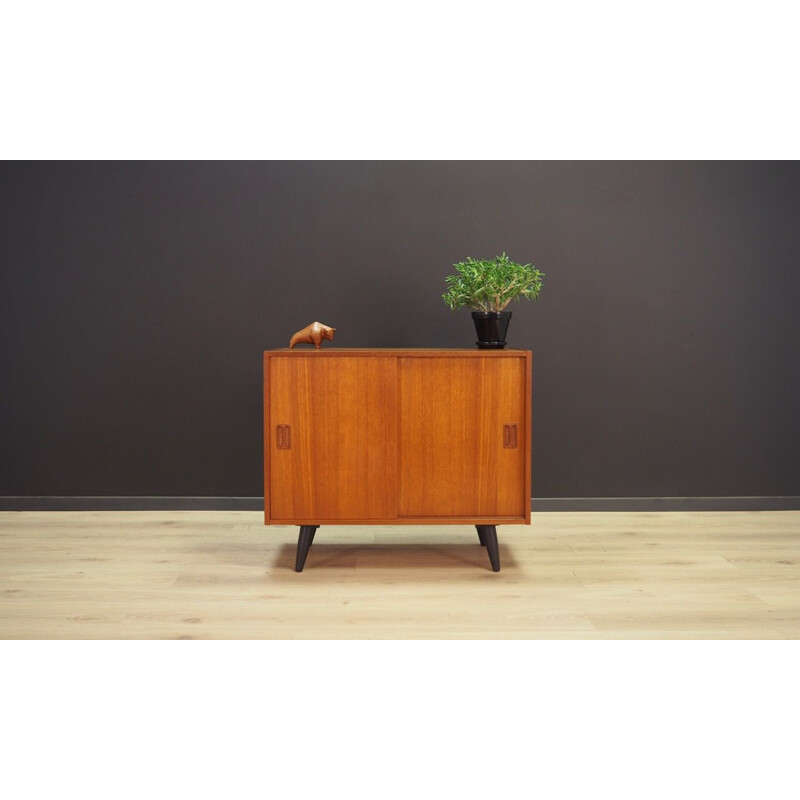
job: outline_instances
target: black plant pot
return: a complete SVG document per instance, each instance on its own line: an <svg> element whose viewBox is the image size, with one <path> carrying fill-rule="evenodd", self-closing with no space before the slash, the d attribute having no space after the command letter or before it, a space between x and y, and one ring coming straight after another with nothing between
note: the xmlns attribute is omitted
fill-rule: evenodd
<svg viewBox="0 0 800 800"><path fill-rule="evenodd" d="M478 338L477 345L479 349L503 349L506 345L505 339L512 312L491 312L473 311L472 315Z"/></svg>

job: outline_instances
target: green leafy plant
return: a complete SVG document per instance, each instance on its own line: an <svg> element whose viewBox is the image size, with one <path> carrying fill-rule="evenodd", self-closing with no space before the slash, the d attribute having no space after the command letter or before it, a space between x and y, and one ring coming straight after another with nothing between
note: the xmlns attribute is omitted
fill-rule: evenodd
<svg viewBox="0 0 800 800"><path fill-rule="evenodd" d="M523 265L511 260L504 252L501 256L497 256L491 260L477 260L471 257L453 265L458 274L447 276L448 291L441 296L451 310L467 307L482 311L503 311L512 300L530 299L535 301L541 290L544 274L530 264Z"/></svg>

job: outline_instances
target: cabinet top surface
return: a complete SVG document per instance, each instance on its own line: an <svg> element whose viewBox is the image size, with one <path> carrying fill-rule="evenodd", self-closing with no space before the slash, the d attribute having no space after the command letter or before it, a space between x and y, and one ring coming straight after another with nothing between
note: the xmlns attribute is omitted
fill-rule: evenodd
<svg viewBox="0 0 800 800"><path fill-rule="evenodd" d="M529 351L513 348L498 350L471 348L340 348L328 347L317 350L313 348L308 347L301 349L294 349L284 348L263 351L265 355L294 357L303 356L319 357L330 356L379 356L458 357L524 357Z"/></svg>

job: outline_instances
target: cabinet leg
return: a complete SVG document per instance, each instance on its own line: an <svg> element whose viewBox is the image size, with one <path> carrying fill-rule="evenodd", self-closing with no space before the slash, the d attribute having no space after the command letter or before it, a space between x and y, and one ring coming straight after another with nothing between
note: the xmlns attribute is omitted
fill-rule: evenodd
<svg viewBox="0 0 800 800"><path fill-rule="evenodd" d="M297 549L295 569L298 572L302 572L306 559L309 550L313 541L316 530L319 526L301 526L299 534Z"/></svg>
<svg viewBox="0 0 800 800"><path fill-rule="evenodd" d="M496 530L496 526L482 526L484 531L484 538L486 547L493 571L498 572L500 569L498 542Z"/></svg>
<svg viewBox="0 0 800 800"><path fill-rule="evenodd" d="M479 541L482 546L486 546L485 536L484 531L484 526L475 525L478 535Z"/></svg>

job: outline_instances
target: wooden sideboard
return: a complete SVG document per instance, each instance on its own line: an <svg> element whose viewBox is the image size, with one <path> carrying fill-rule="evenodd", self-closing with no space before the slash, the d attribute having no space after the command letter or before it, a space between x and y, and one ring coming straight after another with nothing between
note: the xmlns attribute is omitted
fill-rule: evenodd
<svg viewBox="0 0 800 800"><path fill-rule="evenodd" d="M296 569L301 571L318 526L328 524L474 524L495 571L500 570L496 530L497 524L530 524L531 352L521 350L435 349L330 349L264 351L264 472L265 524L300 525Z"/></svg>

